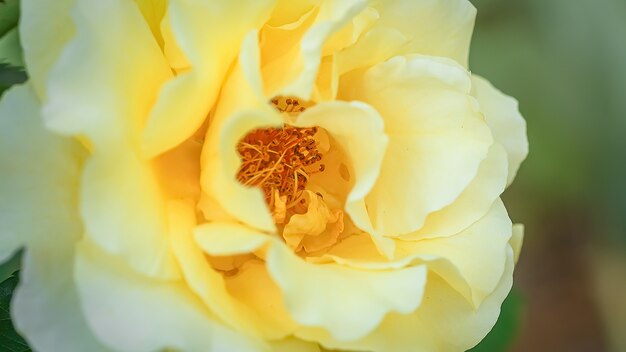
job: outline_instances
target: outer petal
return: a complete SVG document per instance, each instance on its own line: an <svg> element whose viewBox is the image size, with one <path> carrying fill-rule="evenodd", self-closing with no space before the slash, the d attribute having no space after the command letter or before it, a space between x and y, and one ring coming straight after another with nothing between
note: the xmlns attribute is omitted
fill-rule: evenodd
<svg viewBox="0 0 626 352"><path fill-rule="evenodd" d="M12 306L14 320L18 330L22 332L33 347L42 351L99 351L103 349L86 326L79 304L72 278L73 243L78 239L81 228L76 206L78 174L84 154L82 147L72 141L52 134L44 129L39 109L39 104L31 85L14 87L6 93L0 103L0 212L0 262L21 246L27 246L23 261L20 284L15 294Z"/></svg>
<svg viewBox="0 0 626 352"><path fill-rule="evenodd" d="M174 37L191 64L191 70L179 75L164 86L156 105L152 112L143 136L142 147L145 154L149 156L155 156L179 144L189 137L205 120L216 99L228 70L235 59L245 35L251 30L260 26L269 16L273 0L252 0L232 2L224 1L172 0L169 9L169 16Z"/></svg>
<svg viewBox="0 0 626 352"><path fill-rule="evenodd" d="M82 180L81 209L88 236L111 253L122 256L137 270L145 274L166 278L176 278L178 273L169 244L162 194L151 163L143 158L138 148L140 131L162 83L171 76L171 71L149 27L136 4L132 2L119 0L104 1L90 0L77 0L73 14L77 34L64 50L50 76L48 87L48 101L44 109L47 126L66 134L84 136L91 144L93 154L86 165Z"/></svg>
<svg viewBox="0 0 626 352"><path fill-rule="evenodd" d="M528 142L526 134L526 123L519 112L518 103L515 99L504 94L498 90L482 77L474 75L472 77L472 95L476 97L481 107L481 111L485 114L486 120L493 134L495 140L503 146L507 152L509 166L508 168L509 172L507 185L512 182L522 161L525 159L528 153Z"/></svg>
<svg viewBox="0 0 626 352"><path fill-rule="evenodd" d="M462 282L450 270L447 263L436 260L429 264L429 268L437 273L453 287L466 296L471 303L477 306L492 292L498 283L505 268L506 248L512 234L512 224L502 202L498 199L484 217L465 230L456 235L449 237L412 241L397 241L397 257L431 256L442 259L452 264L461 277ZM469 295L465 291L466 283L470 289Z"/></svg>
<svg viewBox="0 0 626 352"><path fill-rule="evenodd" d="M513 250L507 245L505 270L496 288L477 310L442 279L435 274L429 274L423 301L419 308L411 314L390 314L373 333L361 340L342 343L319 331L316 336L326 348L354 350L411 352L416 351L461 351L468 350L479 342L491 329L499 316L501 304L509 292L512 285L512 276L514 265Z"/></svg>
<svg viewBox="0 0 626 352"><path fill-rule="evenodd" d="M165 203L157 180L149 163L142 161L129 148L112 148L105 153L98 153L89 159L85 168L82 180L81 201L81 212L88 236L109 253L121 256L136 270L147 275L164 278L179 278L179 271L170 246L169 230L167 225Z"/></svg>
<svg viewBox="0 0 626 352"><path fill-rule="evenodd" d="M425 224L421 229L414 233L402 236L402 239L419 239L452 235L460 232L484 216L505 189L508 173L508 168L506 152L500 144L494 143L489 150L487 157L481 164L475 178L453 203L438 211L430 214L427 218Z"/></svg>
<svg viewBox="0 0 626 352"><path fill-rule="evenodd" d="M20 17L19 27L21 42L24 52L24 58L29 77L40 99L45 100L45 83L49 73L64 47L74 34L74 28L70 15L70 10L77 0L58 0L54 1L22 0L20 4Z"/></svg>
<svg viewBox="0 0 626 352"><path fill-rule="evenodd" d="M75 284L73 275L74 269L73 264L75 239L65 239L56 237L54 245L43 241L29 246L24 257L20 274L20 284L14 295L12 306L12 315L17 328L25 337L31 346L38 351L103 351L108 350L96 338L87 324Z"/></svg>
<svg viewBox="0 0 626 352"><path fill-rule="evenodd" d="M497 284L505 266L505 249L508 242L518 244L512 238L512 224L501 201L497 200L484 217L461 232L452 236L412 241L396 240L396 248L395 259L389 260L380 257L371 249L372 245L355 236L345 240L320 260L327 259L340 264L356 268L370 270L400 269L411 265L425 263L431 271L437 274L477 308Z"/></svg>
<svg viewBox="0 0 626 352"><path fill-rule="evenodd" d="M44 129L41 118L39 102L29 84L13 88L3 96L0 106L0 165L2 170L0 177L0 262L9 258L14 251L30 242L47 238L52 233L65 232L68 226L73 230L68 236L76 236L78 225L75 212L78 173L84 156L84 151L77 143L54 135Z"/></svg>
<svg viewBox="0 0 626 352"><path fill-rule="evenodd" d="M366 200L367 208L375 229L384 235L397 236L415 231L423 225L427 215L452 203L476 176L480 164L485 157L492 142L491 134L479 111L477 102L469 95L471 86L470 77L467 71L451 60L431 57L413 56L409 57L397 57L376 66L363 73L357 72L343 79L340 86L340 99L365 101L379 111L385 122L385 131L390 138L388 147L378 180Z"/></svg>
<svg viewBox="0 0 626 352"><path fill-rule="evenodd" d="M470 42L476 11L468 0L426 0L418 1L396 0L386 0L384 1L372 1L371 9L377 13L377 20L366 32L361 35L355 44L338 53L337 57L340 75L355 69L370 67L395 55L418 54L437 56L450 58L467 67Z"/></svg>
<svg viewBox="0 0 626 352"><path fill-rule="evenodd" d="M265 350L266 346L257 341L228 329L216 321L192 293L181 282L167 282L157 281L138 275L122 262L101 252L87 241L78 246L75 267L76 272L75 276L83 306L89 323L97 335L112 348L121 351L151 351L167 348L173 348L188 351L254 351Z"/></svg>
<svg viewBox="0 0 626 352"><path fill-rule="evenodd" d="M47 87L48 100L44 111L47 125L55 130L65 134L86 136L94 145L95 150L103 150L115 145L122 145L126 148L137 149L138 137L161 84L171 76L171 71L135 2L119 0L102 1L94 0L78 0L72 11L77 33L63 51L51 72Z"/></svg>
<svg viewBox="0 0 626 352"><path fill-rule="evenodd" d="M334 264L320 264L307 263L293 254L285 245L278 243L269 249L267 263L270 274L283 292L287 309L298 323L310 327L322 327L340 341L354 340L365 335L376 327L387 313L394 311L405 313L412 312L420 303L426 272L425 265L390 271L374 271L360 270Z"/></svg>

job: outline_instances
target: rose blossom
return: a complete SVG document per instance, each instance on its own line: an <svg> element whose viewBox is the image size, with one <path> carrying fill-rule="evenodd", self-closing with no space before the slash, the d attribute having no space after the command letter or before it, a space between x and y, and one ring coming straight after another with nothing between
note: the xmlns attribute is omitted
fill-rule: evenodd
<svg viewBox="0 0 626 352"><path fill-rule="evenodd" d="M465 350L477 344L493 326L512 283L513 267L521 244L522 226L513 226L499 198L528 152L524 123L515 101L468 71L467 60L475 9L465 0L306 1L112 0L63 0L52 2L23 0L20 30L30 82L9 90L0 103L0 226L0 260L24 246L23 270L11 311L17 328L37 351L148 351L171 348L187 351L310 350L432 351Z"/></svg>

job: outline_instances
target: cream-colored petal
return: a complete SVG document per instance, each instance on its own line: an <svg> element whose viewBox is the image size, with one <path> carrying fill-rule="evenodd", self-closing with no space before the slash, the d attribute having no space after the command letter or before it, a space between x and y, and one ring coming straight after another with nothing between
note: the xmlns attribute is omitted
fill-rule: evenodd
<svg viewBox="0 0 626 352"><path fill-rule="evenodd" d="M198 226L193 229L194 238L196 243L205 253L215 256L223 256L250 253L266 244L272 237L259 231L241 224L235 223L223 223L214 222L210 223L205 223Z"/></svg>
<svg viewBox="0 0 626 352"><path fill-rule="evenodd" d="M113 349L123 351L150 351L171 348L187 351L254 351L269 350L263 342L229 329L216 321L198 298L181 282L167 282L154 280L137 274L122 262L106 254L88 242L82 242L77 248L77 256L75 264L75 277L79 290L80 298L89 324L100 339Z"/></svg>
<svg viewBox="0 0 626 352"><path fill-rule="evenodd" d="M282 42L269 37L266 40L268 46L275 45L264 50L270 52L282 49L285 53L277 58L273 58L263 69L263 75L265 79L271 86L266 86L266 92L270 97L275 95L290 96L296 96L308 101L313 91L313 87L316 80L324 47L328 40L345 26L366 7L366 2L359 0L355 1L343 0L326 0L320 4L312 24L306 22L301 28L307 31L296 34L291 33L291 38L297 38L298 48L291 44L282 46ZM273 79L277 79L284 84L279 85L273 84ZM282 68L287 74L280 72Z"/></svg>
<svg viewBox="0 0 626 352"><path fill-rule="evenodd" d="M78 225L75 210L76 183L85 153L80 145L68 139L57 136L45 130L41 116L39 102L30 84L14 87L4 94L0 103L0 183L0 262L6 260L20 247L34 241L42 240L57 232L65 233L68 227L73 230L67 236L75 235L74 231Z"/></svg>
<svg viewBox="0 0 626 352"><path fill-rule="evenodd" d="M502 193L506 186L508 168L506 152L500 144L494 143L490 148L487 156L480 166L475 178L453 203L440 210L429 215L423 227L416 232L402 236L403 240L419 239L454 235L465 229L485 215L489 210L494 202Z"/></svg>
<svg viewBox="0 0 626 352"><path fill-rule="evenodd" d="M470 290L468 300L477 307L490 294L498 283L505 268L506 248L512 233L512 224L502 202L498 199L484 217L465 230L453 236L415 241L396 241L396 258L409 257L430 256L444 260L435 259L429 265L429 269L437 273L453 287L466 296L465 288L469 285ZM450 263L460 275L460 277L450 272Z"/></svg>
<svg viewBox="0 0 626 352"><path fill-rule="evenodd" d="M247 307L252 313L248 318L260 331L266 339L273 340L282 339L291 334L295 331L297 325L291 317L284 304L282 294L279 288L270 276L265 264L258 260L250 260L245 262L242 266L238 268L237 275L225 277L225 282L229 292L233 297Z"/></svg>
<svg viewBox="0 0 626 352"><path fill-rule="evenodd" d="M301 352L321 352L319 345L315 343L309 342L292 337L285 339L280 341L272 342L271 344L273 351L278 352L292 352L296 351Z"/></svg>
<svg viewBox="0 0 626 352"><path fill-rule="evenodd" d="M180 266L184 277L191 290L195 292L209 309L221 320L235 329L250 332L252 329L246 320L248 315L236 303L227 291L222 275L211 268L204 254L194 241L192 231L196 224L194 209L192 204L178 201L168 202L168 219L172 234L172 247Z"/></svg>
<svg viewBox="0 0 626 352"><path fill-rule="evenodd" d="M298 323L310 327L322 327L339 340L344 341L360 338L376 328L385 315L391 311L406 313L412 312L419 306L425 281L426 270L425 266L415 266L399 270L379 271L358 270L335 264L317 264L309 263L296 256L283 244L278 243L269 249L267 263L270 274L282 291L287 309Z"/></svg>
<svg viewBox="0 0 626 352"><path fill-rule="evenodd" d="M442 279L437 274L429 273L424 296L421 306L414 312L406 315L393 313L388 315L376 330L366 337L358 341L342 342L332 338L329 334L322 331L309 331L305 334L297 334L300 338L309 339L315 339L321 342L323 346L331 349L364 350L377 352L394 351L401 352L424 351L465 351L476 345L491 329L496 322L500 312L500 306L509 292L512 285L512 275L514 266L513 253L512 249L507 245L506 252L506 268L497 286L477 310Z"/></svg>
<svg viewBox="0 0 626 352"><path fill-rule="evenodd" d="M389 142L379 176L374 187L366 199L367 209L375 229L385 236L398 236L412 232L422 227L427 215L452 203L476 176L480 164L485 157L492 142L492 137L474 98L469 95L471 86L469 73L462 67L449 59L419 56L393 58L364 72L356 72L343 78L340 84L339 99L360 100L374 107L383 118Z"/></svg>
<svg viewBox="0 0 626 352"><path fill-rule="evenodd" d="M275 232L275 227L273 219L266 205L262 191L258 188L245 186L239 182L236 178L241 162L237 149L237 144L246 134L256 129L277 126L282 126L282 119L269 106L264 109L251 110L235 113L221 125L217 123L211 127L203 150L201 183L204 191L217 201L224 210L237 219L258 229L268 232Z"/></svg>
<svg viewBox="0 0 626 352"><path fill-rule="evenodd" d="M492 132L494 139L504 147L507 152L508 158L509 172L507 185L513 181L521 163L526 157L528 153L528 142L526 134L526 123L519 111L517 100L504 94L491 85L488 81L481 77L476 75L472 75L472 95L476 97L480 105L480 109L485 115L486 121Z"/></svg>
<svg viewBox="0 0 626 352"><path fill-rule="evenodd" d="M14 295L12 306L13 322L33 348L42 351L98 351L103 350L85 324L72 279L74 242L80 237L81 226L76 203L78 188L79 172L84 156L84 151L78 143L51 133L44 128L38 99L31 84L15 86L5 93L0 102L0 193L0 262L10 257L13 252L22 246L26 246L20 274L20 284Z"/></svg>
<svg viewBox="0 0 626 352"><path fill-rule="evenodd" d="M357 69L371 67L392 57L398 54L401 48L406 45L409 39L398 30L391 28L376 28L376 27L363 34L355 44L343 50L337 54L337 62L339 75Z"/></svg>
<svg viewBox="0 0 626 352"><path fill-rule="evenodd" d="M371 30L385 29L397 31L407 39L407 43L400 47L395 55L410 54L420 54L445 57L453 59L467 68L470 42L474 24L476 10L468 0L424 0L420 1L398 0L375 1L372 5L379 13L379 18L374 25Z"/></svg>
<svg viewBox="0 0 626 352"><path fill-rule="evenodd" d="M55 1L23 0L20 3L20 14L19 30L26 68L33 87L40 99L46 100L46 82L50 71L67 42L74 36L75 30L70 15L70 10L77 0L59 0Z"/></svg>
<svg viewBox="0 0 626 352"><path fill-rule="evenodd" d="M28 246L24 255L20 275L20 284L14 294L12 305L12 313L14 324L26 339L31 347L38 351L107 351L88 326L81 306L73 276L74 252L75 238L56 238L53 245L48 242L41 241ZM69 233L59 237L68 237ZM76 231L70 234L76 236Z"/></svg>
<svg viewBox="0 0 626 352"><path fill-rule="evenodd" d="M153 171L151 164L142 160L128 147L112 148L103 153L94 154L87 160L81 183L80 206L86 232L88 237L108 252L122 257L136 270L146 275L163 278L179 278L179 271L170 246L165 205L159 184Z"/></svg>
<svg viewBox="0 0 626 352"><path fill-rule="evenodd" d="M159 44L160 48L164 46L164 41L163 36L161 32L161 23L165 15L167 6L168 4L168 0L135 0L145 20L149 26L152 33L155 41Z"/></svg>
<svg viewBox="0 0 626 352"><path fill-rule="evenodd" d="M277 0L276 4L268 21L266 26L271 27L292 27L301 17L315 6L319 5L320 0Z"/></svg>
<svg viewBox="0 0 626 352"><path fill-rule="evenodd" d="M302 199L304 199L307 209L305 213L292 215L289 220L285 225L282 232L282 236L289 247L296 251L303 249L307 252L310 253L329 248L336 243L344 228L342 211L338 210L332 211L320 196L309 190L305 190Z"/></svg>
<svg viewBox="0 0 626 352"><path fill-rule="evenodd" d="M228 71L237 56L244 38L249 31L260 26L269 16L274 1L268 0L252 0L233 2L216 1L172 0L168 10L173 34L179 47L185 54L191 65L191 70L180 74L165 85L151 114L142 139L142 149L147 156L155 156L179 144L189 137L204 121L212 108Z"/></svg>
<svg viewBox="0 0 626 352"><path fill-rule="evenodd" d="M235 179L241 163L241 158L237 151L237 145L244 136L255 129L282 126L283 120L278 113L260 96L257 48L256 49L249 33L244 43L238 64L233 68L220 94L220 99L208 128L201 157L201 186L206 195L228 214L239 221L266 232L275 232L274 221L266 205L262 191L255 187L247 187Z"/></svg>
<svg viewBox="0 0 626 352"><path fill-rule="evenodd" d="M395 258L391 260L380 256L372 249L372 244L364 240L362 236L351 236L316 261L325 263L332 262L359 269L370 270L379 270L400 269L410 265L426 263L429 269L444 279L473 305L478 306L493 289L504 270L505 248L510 239L512 243L512 226L502 202L498 199L484 217L465 230L453 236L411 241L395 240L396 249Z"/></svg>
<svg viewBox="0 0 626 352"><path fill-rule="evenodd" d="M524 236L524 224L513 224L512 236L510 240L510 244L513 250L515 263L519 260L519 256L522 248Z"/></svg>
<svg viewBox="0 0 626 352"><path fill-rule="evenodd" d="M375 183L379 174L388 142L388 138L384 131L383 118L370 106L360 102L344 102L337 101L320 103L300 114L295 122L295 126L318 126L324 128L349 160L349 172L352 178L353 186L346 199L345 210L357 227L372 235L381 252L390 255L393 251L393 243L374 230L369 219L365 212L364 199Z"/></svg>
<svg viewBox="0 0 626 352"><path fill-rule="evenodd" d="M72 12L77 35L68 43L50 73L47 88L48 100L44 107L44 116L49 127L64 134L85 136L93 142L95 149L107 149L114 145L126 144L135 146L139 141L139 133L157 96L159 88L172 74L145 20L134 2L119 0L102 1L94 0L77 0Z"/></svg>

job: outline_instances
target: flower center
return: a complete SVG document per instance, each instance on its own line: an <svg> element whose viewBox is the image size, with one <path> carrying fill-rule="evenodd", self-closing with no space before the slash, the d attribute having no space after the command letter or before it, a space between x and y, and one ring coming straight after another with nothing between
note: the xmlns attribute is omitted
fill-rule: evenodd
<svg viewBox="0 0 626 352"><path fill-rule="evenodd" d="M304 200L303 193L306 188L310 175L324 171L325 167L321 162L323 156L319 149L315 136L318 131L317 127L304 128L294 127L286 124L281 128L267 128L254 130L246 135L238 144L237 149L242 161L237 177L238 181L247 186L258 187L263 190L266 202L274 214L283 213L275 220L282 223L285 219L285 214ZM296 99L275 98L271 102L281 113L298 114L307 108Z"/></svg>

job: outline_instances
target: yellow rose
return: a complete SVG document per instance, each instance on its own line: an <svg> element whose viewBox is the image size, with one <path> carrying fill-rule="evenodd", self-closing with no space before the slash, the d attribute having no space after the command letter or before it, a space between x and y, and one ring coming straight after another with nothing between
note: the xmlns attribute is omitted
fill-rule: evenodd
<svg viewBox="0 0 626 352"><path fill-rule="evenodd" d="M9 91L0 102L0 261L25 246L21 279L12 307L16 326L37 351L150 351L171 348L186 351L316 351L327 349L383 351L458 351L475 346L493 326L512 283L513 267L521 244L522 226L513 226L499 197L527 154L525 124L514 101L468 71L467 58L475 10L466 0L220 0L59 0L52 2L23 0L20 30L30 82Z"/></svg>

